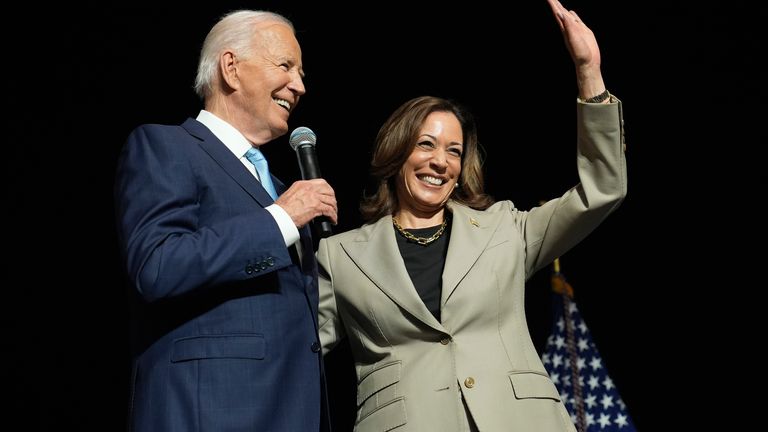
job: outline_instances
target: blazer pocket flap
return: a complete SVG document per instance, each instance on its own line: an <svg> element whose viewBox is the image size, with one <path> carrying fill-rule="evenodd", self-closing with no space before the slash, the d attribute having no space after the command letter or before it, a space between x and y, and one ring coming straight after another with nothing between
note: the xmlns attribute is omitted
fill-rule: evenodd
<svg viewBox="0 0 768 432"><path fill-rule="evenodd" d="M362 379L358 384L357 401L358 407L372 395L385 388L400 381L401 377L401 362L399 361L380 366L367 374Z"/></svg>
<svg viewBox="0 0 768 432"><path fill-rule="evenodd" d="M404 397L401 397L392 401L389 403L380 407L365 417L360 420L355 429L356 430L390 431L406 424L407 421Z"/></svg>
<svg viewBox="0 0 768 432"><path fill-rule="evenodd" d="M171 362L177 362L200 359L225 358L262 359L265 357L266 344L263 335L223 335L219 336L202 336L180 339L175 341L173 347L171 355Z"/></svg>
<svg viewBox="0 0 768 432"><path fill-rule="evenodd" d="M560 397L556 387L549 377L538 373L530 372L524 373L509 374L509 378L512 385L516 399L539 398L545 398L560 401Z"/></svg>

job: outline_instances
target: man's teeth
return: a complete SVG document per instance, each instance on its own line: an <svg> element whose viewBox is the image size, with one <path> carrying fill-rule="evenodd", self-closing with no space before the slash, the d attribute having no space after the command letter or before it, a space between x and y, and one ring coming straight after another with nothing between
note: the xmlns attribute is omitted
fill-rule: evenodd
<svg viewBox="0 0 768 432"><path fill-rule="evenodd" d="M429 176L419 176L419 179L433 185L439 186L443 184L443 180L435 177Z"/></svg>
<svg viewBox="0 0 768 432"><path fill-rule="evenodd" d="M288 101L281 99L276 99L275 97L274 101L279 105L290 111L290 104Z"/></svg>

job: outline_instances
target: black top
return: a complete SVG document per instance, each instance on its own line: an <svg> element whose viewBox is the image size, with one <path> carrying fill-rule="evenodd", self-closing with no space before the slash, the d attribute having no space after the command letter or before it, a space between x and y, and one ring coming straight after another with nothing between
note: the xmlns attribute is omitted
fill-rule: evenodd
<svg viewBox="0 0 768 432"><path fill-rule="evenodd" d="M407 239L395 229L399 249L409 275L420 297L431 313L440 321L440 303L442 287L442 276L449 243L450 231L450 220L443 234L437 239L426 245L422 245ZM433 227L406 230L415 236L429 238L440 229L441 224Z"/></svg>

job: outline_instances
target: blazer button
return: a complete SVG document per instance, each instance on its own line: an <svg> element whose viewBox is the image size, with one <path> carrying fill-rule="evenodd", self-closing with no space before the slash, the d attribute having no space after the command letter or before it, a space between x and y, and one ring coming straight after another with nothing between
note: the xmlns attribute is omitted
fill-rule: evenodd
<svg viewBox="0 0 768 432"><path fill-rule="evenodd" d="M440 343L444 345L448 345L450 343L450 339L448 337L444 337L446 338L441 339Z"/></svg>
<svg viewBox="0 0 768 432"><path fill-rule="evenodd" d="M321 349L320 343L316 341L312 343L311 348L312 352L316 353L320 351Z"/></svg>
<svg viewBox="0 0 768 432"><path fill-rule="evenodd" d="M273 257L268 257L266 261L267 265L271 267L274 266L274 261Z"/></svg>
<svg viewBox="0 0 768 432"><path fill-rule="evenodd" d="M245 267L245 272L248 274L252 274L254 272L254 268L250 264Z"/></svg>
<svg viewBox="0 0 768 432"><path fill-rule="evenodd" d="M475 384L475 382L474 378L470 377L469 377L465 379L464 383L465 387L469 388L473 388Z"/></svg>

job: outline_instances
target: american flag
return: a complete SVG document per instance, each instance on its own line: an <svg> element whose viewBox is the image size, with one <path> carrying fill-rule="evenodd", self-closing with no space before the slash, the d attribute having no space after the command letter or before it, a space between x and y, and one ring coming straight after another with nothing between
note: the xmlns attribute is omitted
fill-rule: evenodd
<svg viewBox="0 0 768 432"><path fill-rule="evenodd" d="M545 351L542 357L543 362L557 388L574 424L579 432L636 432L625 405L608 373L589 332L572 297L572 289L558 269L557 262L555 273L552 277L554 311L553 330L547 341Z"/></svg>

